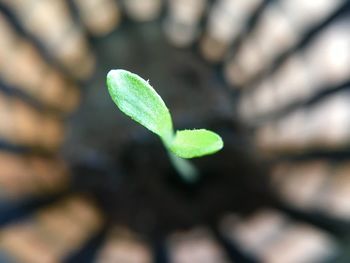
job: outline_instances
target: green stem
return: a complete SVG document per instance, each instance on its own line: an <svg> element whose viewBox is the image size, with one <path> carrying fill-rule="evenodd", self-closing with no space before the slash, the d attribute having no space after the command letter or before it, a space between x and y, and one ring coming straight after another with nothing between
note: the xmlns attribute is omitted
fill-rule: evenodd
<svg viewBox="0 0 350 263"><path fill-rule="evenodd" d="M185 159L179 157L169 151L168 150L168 154L171 161L173 165L176 170L187 183L192 183L196 181L198 179L199 173L196 167L189 161Z"/></svg>

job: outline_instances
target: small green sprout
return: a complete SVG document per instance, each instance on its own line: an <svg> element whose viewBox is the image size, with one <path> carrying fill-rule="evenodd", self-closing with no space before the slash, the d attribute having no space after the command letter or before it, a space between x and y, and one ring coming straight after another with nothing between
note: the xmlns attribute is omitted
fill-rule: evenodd
<svg viewBox="0 0 350 263"><path fill-rule="evenodd" d="M127 70L111 70L107 75L107 85L109 93L112 99L121 111L151 131L159 136L168 152L171 161L178 172L187 181L195 181L198 176L198 173L195 167L185 159L197 157L212 154L223 148L223 141L219 135L211 131L204 129L181 130L174 133L172 119L170 113L163 100L151 86L150 84L139 76L128 71Z"/></svg>

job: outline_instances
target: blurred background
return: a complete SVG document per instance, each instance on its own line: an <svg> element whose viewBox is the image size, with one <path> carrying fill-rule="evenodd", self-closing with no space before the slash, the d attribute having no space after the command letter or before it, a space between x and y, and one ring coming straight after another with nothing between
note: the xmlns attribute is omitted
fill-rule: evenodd
<svg viewBox="0 0 350 263"><path fill-rule="evenodd" d="M350 262L350 2L346 0L109 0L0 0L0 263L90 262L109 263L198 263L255 262L287 263ZM136 73L150 82L163 98L172 113L176 128L209 128L220 134L226 143L224 149L215 155L193 160L202 177L195 183L184 183L172 167L158 138L123 115L112 102L106 90L105 79L107 71L122 68Z"/></svg>

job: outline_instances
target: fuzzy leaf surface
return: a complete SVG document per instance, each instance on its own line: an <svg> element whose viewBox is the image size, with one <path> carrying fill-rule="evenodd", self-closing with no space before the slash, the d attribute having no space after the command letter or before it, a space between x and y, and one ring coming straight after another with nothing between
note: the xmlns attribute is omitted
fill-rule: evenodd
<svg viewBox="0 0 350 263"><path fill-rule="evenodd" d="M107 76L107 84L109 93L115 103L121 111L154 133L158 135L167 142L172 139L173 133L173 129L172 120L168 109L162 99L147 81L135 74L125 70L111 70Z"/></svg>
<svg viewBox="0 0 350 263"><path fill-rule="evenodd" d="M223 148L223 141L219 135L211 131L204 129L196 129L192 130L183 130L177 131L174 139L169 147L172 152L178 156L184 158L192 158L212 154L218 151Z"/></svg>

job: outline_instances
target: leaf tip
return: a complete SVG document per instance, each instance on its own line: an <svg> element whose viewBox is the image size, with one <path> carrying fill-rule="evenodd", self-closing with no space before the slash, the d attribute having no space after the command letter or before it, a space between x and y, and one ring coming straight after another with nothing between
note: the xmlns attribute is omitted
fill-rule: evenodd
<svg viewBox="0 0 350 263"><path fill-rule="evenodd" d="M107 74L107 83L111 81L112 80L114 80L120 78L120 77L123 72L125 73L125 70L117 69L114 69L110 70Z"/></svg>
<svg viewBox="0 0 350 263"><path fill-rule="evenodd" d="M131 74L133 74L125 70L119 69L111 69L107 74L106 80L107 88L114 102L117 95L117 90L124 85L124 80L127 75Z"/></svg>
<svg viewBox="0 0 350 263"><path fill-rule="evenodd" d="M223 149L224 145L224 143L221 137L218 135L218 144L217 151L221 151L219 150Z"/></svg>

